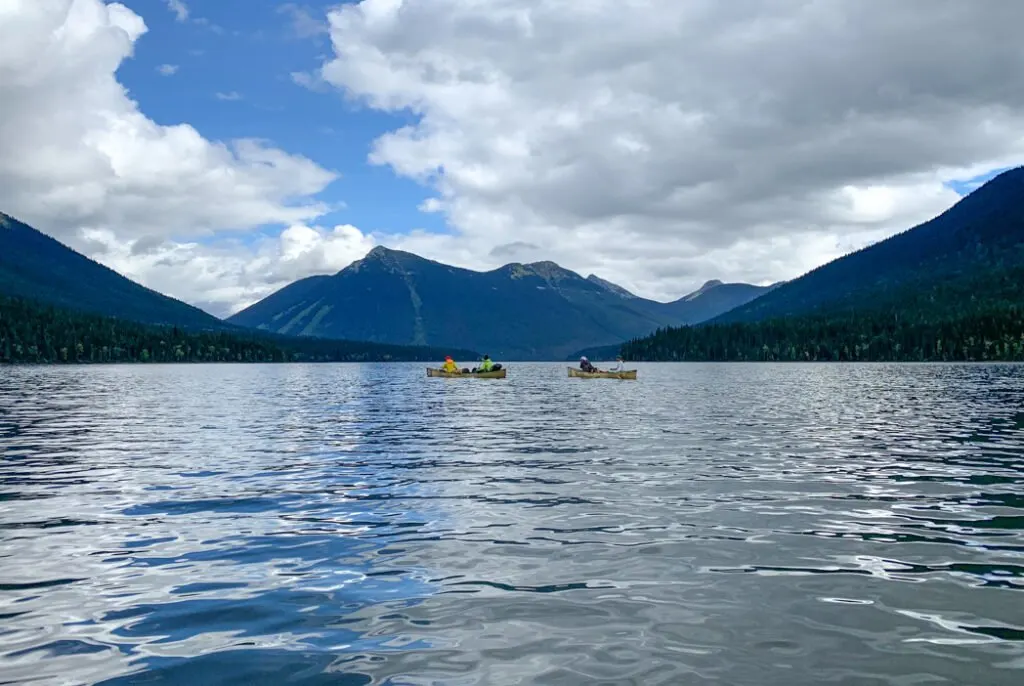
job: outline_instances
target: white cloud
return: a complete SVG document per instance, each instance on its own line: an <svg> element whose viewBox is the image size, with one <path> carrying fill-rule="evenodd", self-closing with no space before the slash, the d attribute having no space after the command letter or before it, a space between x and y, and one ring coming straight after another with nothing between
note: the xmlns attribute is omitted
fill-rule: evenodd
<svg viewBox="0 0 1024 686"><path fill-rule="evenodd" d="M141 18L121 5L89 0L8 0L0 26L0 94L4 114L0 122L0 208L74 245L81 229L109 230L124 241L141 235L186 238L277 223L284 224L313 220L328 208L312 198L337 176L303 157L288 154L261 141L242 140L225 143L208 141L188 124L159 125L143 115L116 79L115 72L146 28Z"/></svg>
<svg viewBox="0 0 1024 686"><path fill-rule="evenodd" d="M204 17L198 17L192 20L194 24L204 27L213 33L218 35L222 35L226 33L225 29L221 26L212 22L208 19ZM239 35L237 31L235 35Z"/></svg>
<svg viewBox="0 0 1024 686"><path fill-rule="evenodd" d="M189 16L189 10L186 4L181 0L166 0L166 3L170 11L174 13L177 21L182 22L186 21Z"/></svg>
<svg viewBox="0 0 1024 686"><path fill-rule="evenodd" d="M314 274L332 273L363 257L377 242L352 225L342 225L331 228L293 224L274 237L264 237L246 243L230 238L211 243L169 241L156 237L144 237L127 242L108 230L90 230L83 235L97 258L112 268L159 291L173 294L220 316L227 316L253 303L295 280Z"/></svg>
<svg viewBox="0 0 1024 686"><path fill-rule="evenodd" d="M791 278L841 253L915 224L944 210L958 198L943 182L1024 160L1024 46L1013 33L1024 21L1024 5L994 0L959 3L905 0L879 12L867 4L784 0L774 3L660 0L586 3L453 0L365 0L336 7L329 15L335 58L324 64L321 77L378 110L418 114L417 123L378 138L369 159L437 189L423 209L445 213L457 236L413 235L403 242L431 257L477 267L495 266L514 252L526 259L554 259L582 271L593 271L648 295L674 297L709 277L763 282Z"/></svg>
<svg viewBox="0 0 1024 686"><path fill-rule="evenodd" d="M290 31L297 38L307 38L325 35L329 33L329 27L326 21L314 16L314 11L308 7L292 3L286 3L278 7L277 12L288 16L290 21Z"/></svg>
<svg viewBox="0 0 1024 686"><path fill-rule="evenodd" d="M223 101L237 101L242 99L242 95L235 91L231 91L229 92L216 92L215 95L216 99Z"/></svg>
<svg viewBox="0 0 1024 686"><path fill-rule="evenodd" d="M169 76L173 75L177 73L179 69L179 65L163 64L157 67L157 72L164 76Z"/></svg>
<svg viewBox="0 0 1024 686"><path fill-rule="evenodd" d="M312 91L317 92L323 92L329 90L330 86L322 79L318 73L313 73L300 71L290 73L291 79L295 84Z"/></svg>

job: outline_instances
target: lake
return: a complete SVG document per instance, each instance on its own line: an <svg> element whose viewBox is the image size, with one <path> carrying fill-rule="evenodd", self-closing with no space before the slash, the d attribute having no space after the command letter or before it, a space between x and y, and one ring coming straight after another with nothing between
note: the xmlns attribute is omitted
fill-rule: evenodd
<svg viewBox="0 0 1024 686"><path fill-rule="evenodd" d="M511 364L507 381L426 379L422 365L339 365L19 367L0 371L0 684L752 684L1018 685L1024 682L1024 365L848 365L640 364L639 381L567 379L564 364Z"/></svg>

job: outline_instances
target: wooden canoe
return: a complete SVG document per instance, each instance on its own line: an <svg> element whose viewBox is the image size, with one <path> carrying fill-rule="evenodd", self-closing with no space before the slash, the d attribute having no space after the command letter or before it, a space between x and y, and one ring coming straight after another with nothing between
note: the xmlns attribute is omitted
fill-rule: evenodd
<svg viewBox="0 0 1024 686"><path fill-rule="evenodd" d="M618 372L607 371L593 372L585 372L577 368L569 367L568 372L569 377L584 378L607 378L629 380L633 380L637 379L637 370L629 370Z"/></svg>
<svg viewBox="0 0 1024 686"><path fill-rule="evenodd" d="M473 378L496 379L501 379L506 378L507 368L488 372L466 373L449 373L440 369L432 368L427 368L427 377L457 378Z"/></svg>

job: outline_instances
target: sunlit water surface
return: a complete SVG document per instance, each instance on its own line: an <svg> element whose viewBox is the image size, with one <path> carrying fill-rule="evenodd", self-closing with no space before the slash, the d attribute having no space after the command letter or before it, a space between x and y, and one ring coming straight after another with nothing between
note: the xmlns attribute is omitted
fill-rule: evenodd
<svg viewBox="0 0 1024 686"><path fill-rule="evenodd" d="M567 379L564 365L513 365L506 381L426 379L421 365L142 366L0 369L0 682L7 684L707 684L1024 684L1024 366L641 365L638 382Z"/></svg>

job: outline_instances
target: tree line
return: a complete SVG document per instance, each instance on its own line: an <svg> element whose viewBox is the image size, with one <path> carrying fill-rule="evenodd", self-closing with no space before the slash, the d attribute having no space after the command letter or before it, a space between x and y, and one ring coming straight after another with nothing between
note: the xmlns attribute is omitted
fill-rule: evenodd
<svg viewBox="0 0 1024 686"><path fill-rule="evenodd" d="M425 347L410 347L361 342L320 339L301 339L267 334L218 330L199 331L172 326L155 326L58 307L25 299L0 296L0 363L74 364L81 363L309 362L427 361L444 359L442 351ZM470 351L457 351L466 356L473 355Z"/></svg>
<svg viewBox="0 0 1024 686"><path fill-rule="evenodd" d="M622 347L623 356L630 360L673 361L1024 361L1024 307L1011 306L1004 309L991 309L935 320L883 311L853 312L782 318L753 323L721 324L661 329L650 337L631 341Z"/></svg>

